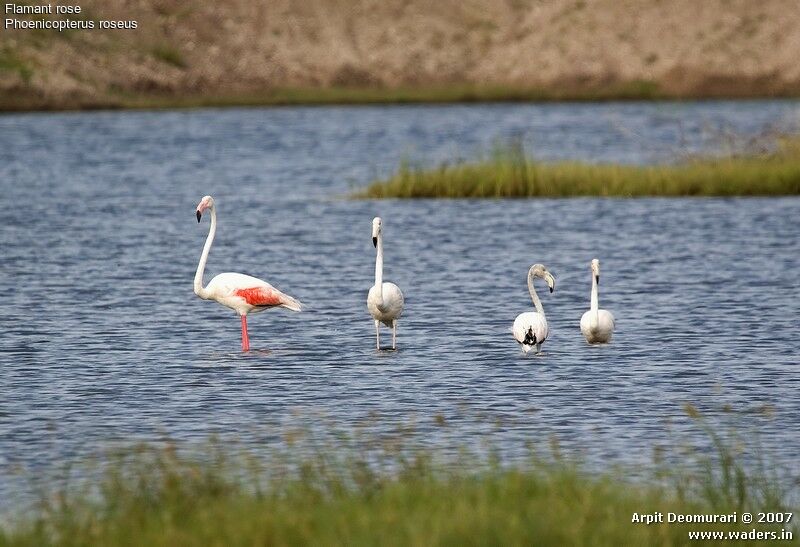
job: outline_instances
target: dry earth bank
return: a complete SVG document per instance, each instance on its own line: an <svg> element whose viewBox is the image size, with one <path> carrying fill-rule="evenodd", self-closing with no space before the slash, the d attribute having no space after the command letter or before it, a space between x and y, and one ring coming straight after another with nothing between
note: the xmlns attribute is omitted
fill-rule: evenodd
<svg viewBox="0 0 800 547"><path fill-rule="evenodd" d="M800 11L796 0L671 0L348 0L264 1L236 0L183 2L179 0L72 0L61 4L78 4L84 9L79 18L94 20L137 20L137 30L2 30L0 37L0 110L176 105L459 100L525 100L529 99L795 96L800 94Z"/></svg>

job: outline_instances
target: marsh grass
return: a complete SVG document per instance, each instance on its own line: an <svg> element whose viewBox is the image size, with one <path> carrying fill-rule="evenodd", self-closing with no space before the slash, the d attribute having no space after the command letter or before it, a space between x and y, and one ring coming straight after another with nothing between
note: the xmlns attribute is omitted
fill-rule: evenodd
<svg viewBox="0 0 800 547"><path fill-rule="evenodd" d="M686 412L708 436L711 451L676 452L670 465L651 480L631 479L623 471L590 474L561 456L556 446L544 457L532 450L526 462L508 466L496 452L481 456L464 452L455 459L445 459L413 442L407 430L390 439L375 439L364 444L337 434L335 443L311 443L302 450L303 432L286 434L286 447L265 454L213 439L200 450L179 450L171 444L138 446L117 451L89 481L65 481L63 486L42 496L36 511L0 529L0 546L90 545L309 545L688 545L688 531L705 530L740 531L784 529L797 532L796 524L765 526L754 524L632 524L633 513L722 513L790 510L787 478L744 467L740 444L687 404Z"/></svg>
<svg viewBox="0 0 800 547"><path fill-rule="evenodd" d="M162 44L153 48L151 52L154 58L160 61L178 68L184 69L188 66L186 61L180 50L171 46Z"/></svg>
<svg viewBox="0 0 800 547"><path fill-rule="evenodd" d="M577 162L544 162L529 158L520 145L498 147L486 158L481 161L440 165L434 168L425 168L405 161L391 178L374 182L355 196L363 198L494 198L603 196L626 197L665 196L775 196L800 194L800 139L780 139L770 152L712 157L689 158L680 163L648 166L605 164L592 164Z"/></svg>
<svg viewBox="0 0 800 547"><path fill-rule="evenodd" d="M323 88L273 88L257 94L235 94L224 96L207 95L159 96L138 95L124 98L120 104L121 108L180 108L193 107L322 105L420 104L504 102L559 101L567 100L582 101L635 100L657 99L661 98L653 84L638 81L623 85L569 94L545 89L523 88L496 85L489 86L462 85L403 87L359 86L335 85Z"/></svg>
<svg viewBox="0 0 800 547"><path fill-rule="evenodd" d="M655 82L635 81L618 85L578 91L514 87L498 85L477 85L455 84L443 86L391 87L367 86L333 86L322 88L294 87L271 88L258 93L143 93L138 91L110 89L108 94L88 101L41 99L24 99L14 95L0 92L0 111L39 110L147 109L312 105L434 104L501 102L512 103L574 101L648 100L669 99L668 95L661 94ZM161 61L180 68L189 68L189 63L179 51L162 45L148 50L148 54Z"/></svg>
<svg viewBox="0 0 800 547"><path fill-rule="evenodd" d="M26 62L21 59L9 48L0 48L0 72L16 73L25 84L29 83L33 75L33 68Z"/></svg>
<svg viewBox="0 0 800 547"><path fill-rule="evenodd" d="M757 507L769 507L778 510L788 510L792 499L796 502L797 489L800 483L788 470L782 470L767 458L757 429L748 428L742 429L743 412L736 412L728 405L724 406L716 419L712 421L692 405L687 403L683 408L695 427L708 442L705 447L675 443L672 449L671 465L664 466L656 473L672 485L679 499L699 499L716 512L738 511L758 511ZM761 420L772 420L773 408L766 405L747 412L756 415Z"/></svg>

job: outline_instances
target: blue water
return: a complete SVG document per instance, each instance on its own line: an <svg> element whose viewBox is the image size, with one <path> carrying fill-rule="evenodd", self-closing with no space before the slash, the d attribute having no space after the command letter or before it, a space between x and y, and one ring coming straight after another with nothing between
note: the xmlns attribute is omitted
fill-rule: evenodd
<svg viewBox="0 0 800 547"><path fill-rule="evenodd" d="M469 157L499 141L518 139L537 157L642 163L670 160L699 151L724 151L764 132L797 128L799 102L742 102L354 107L36 114L0 116L0 250L0 498L10 501L23 487L18 477L135 441L200 441L215 433L264 447L279 441L282 428L325 422L383 432L412 421L427 444L445 449L486 441L512 454L528 443L552 439L594 464L650 462L654 448L695 431L681 408L689 401L713 418L726 406L744 413L743 430L756 432L771 462L796 468L799 414L800 199L643 199L350 201L346 194L377 176L389 175L403 158L430 164ZM232 270L259 276L309 305L302 314L276 309L250 318L251 354L239 353L239 319L229 310L192 294L192 279L209 224L195 222L195 205L205 193L217 198L220 224L205 277ZM375 272L370 220L384 217L385 278L398 284L407 296L397 352L373 350L374 331L364 303ZM556 292L541 295L552 333L541 356L523 356L509 332L516 314L532 309L524 278L533 262L544 262L557 278ZM602 259L601 306L615 313L618 328L611 346L588 347L579 332L579 319L589 302L591 258ZM756 411L770 405L771 417ZM449 425L435 427L440 414Z"/></svg>

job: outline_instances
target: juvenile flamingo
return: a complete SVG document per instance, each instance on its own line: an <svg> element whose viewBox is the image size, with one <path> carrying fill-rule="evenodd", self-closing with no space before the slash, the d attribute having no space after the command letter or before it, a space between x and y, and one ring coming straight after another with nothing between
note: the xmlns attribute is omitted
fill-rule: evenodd
<svg viewBox="0 0 800 547"><path fill-rule="evenodd" d="M215 277L203 288L203 276L209 252L215 236L217 220L215 202L211 196L204 196L197 206L196 215L199 224L203 211L211 210L211 224L194 279L194 293L203 299L215 301L236 311L241 318L242 351L250 351L246 317L250 313L260 312L273 307L283 307L295 311L301 311L302 305L298 300L281 292L268 283L257 278L239 273L221 273Z"/></svg>
<svg viewBox="0 0 800 547"><path fill-rule="evenodd" d="M382 221L380 217L374 217L372 228L372 241L377 250L375 270L375 285L369 289L367 301L368 311L374 320L376 332L376 346L380 351L380 339L379 328L381 322L392 329L392 348L396 349L397 320L402 314L404 303L404 296L399 287L393 283L383 281L383 250Z"/></svg>
<svg viewBox="0 0 800 547"><path fill-rule="evenodd" d="M551 293L555 290L555 277L541 264L534 264L529 270L527 278L528 289L536 311L522 313L518 315L514 322L512 330L514 338L521 346L522 350L526 354L535 348L538 354L541 350L541 346L548 336L549 331L544 311L533 284L534 278L539 277L545 280Z"/></svg>
<svg viewBox="0 0 800 547"><path fill-rule="evenodd" d="M592 280L592 285L590 301L590 310L584 313L581 318L580 324L581 330L588 343L593 344L610 342L612 337L615 326L615 320L611 312L603 309L599 309L598 298L598 289L600 274L599 260L594 258L591 262Z"/></svg>

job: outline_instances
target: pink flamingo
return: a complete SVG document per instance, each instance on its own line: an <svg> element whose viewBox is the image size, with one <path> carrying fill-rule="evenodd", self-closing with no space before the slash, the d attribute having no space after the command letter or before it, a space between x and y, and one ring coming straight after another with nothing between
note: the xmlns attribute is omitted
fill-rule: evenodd
<svg viewBox="0 0 800 547"><path fill-rule="evenodd" d="M249 341L246 316L250 313L260 312L273 307L283 307L295 311L301 311L302 305L298 300L283 293L266 282L254 277L238 273L221 273L215 277L203 288L203 276L209 252L215 236L217 221L215 203L211 196L204 196L197 206L196 215L199 224L203 212L208 208L211 212L211 224L194 279L194 293L203 299L215 301L236 311L241 316L242 342L242 351L249 351Z"/></svg>

